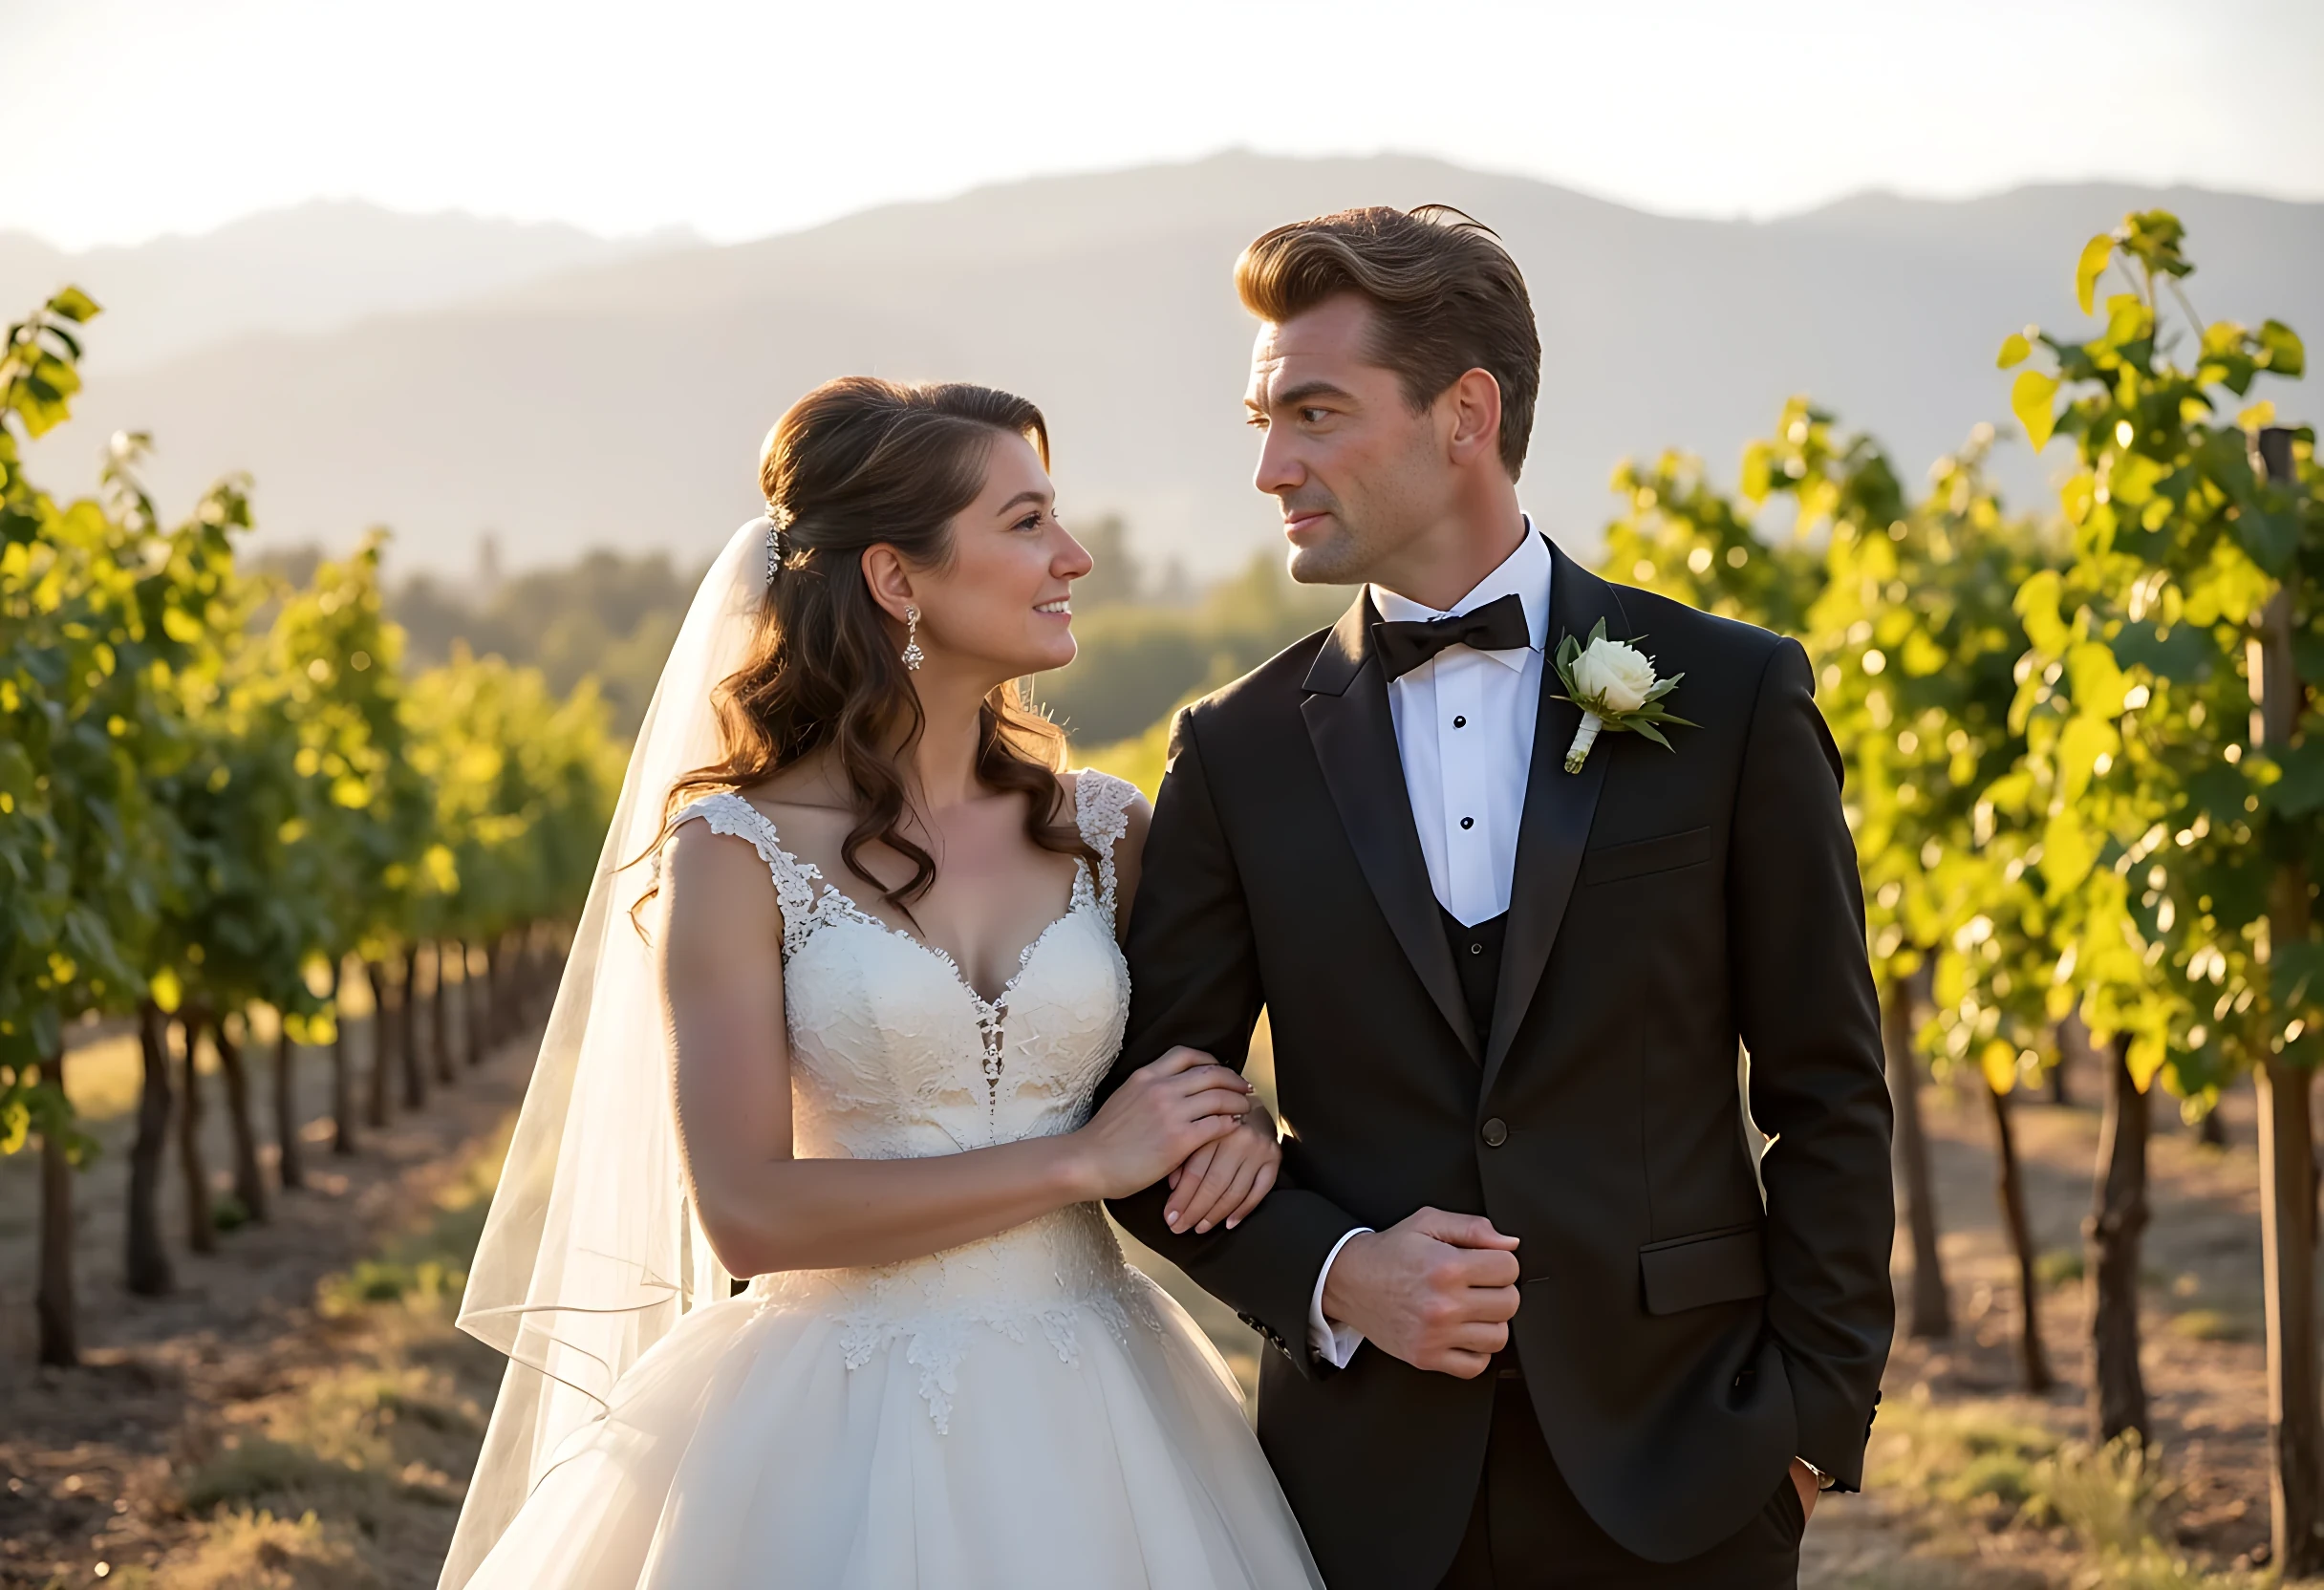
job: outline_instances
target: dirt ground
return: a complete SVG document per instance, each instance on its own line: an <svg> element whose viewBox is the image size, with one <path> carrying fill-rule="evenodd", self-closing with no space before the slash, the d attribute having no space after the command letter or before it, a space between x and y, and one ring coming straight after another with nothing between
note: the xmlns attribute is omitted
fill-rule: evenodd
<svg viewBox="0 0 2324 1590"><path fill-rule="evenodd" d="M2071 1437L2087 1436L2087 1313L2079 1278L2060 1278L2041 1296L2043 1341L2058 1386L2040 1398L2020 1390L2015 1267L2000 1218L1990 1120L1984 1099L1932 1088L1925 1094L1955 1336L1947 1343L1898 1342L1883 1384L1883 1417L1876 1420L1867 1493L1825 1498L1812 1525L1803 1562L1803 1586L2066 1585L2086 1566L2062 1534L1930 1507L1907 1486L1879 1484L1917 1407L1974 1407ZM2199 1568L2234 1569L2264 1561L2269 1532L2265 1355L2261 1332L2262 1267L2254 1104L2248 1086L2230 1092L2221 1109L2227 1146L2206 1147L2176 1116L2176 1100L2155 1098L2150 1162L2152 1221L2144 1240L2141 1362L2165 1477L2159 1509L2165 1543ZM2098 1077L2069 1077L2077 1103L2064 1107L2022 1096L2012 1105L2036 1245L2051 1271L2079 1271L2080 1223L2090 1208L2098 1137ZM1896 1267L1902 1279L1911 1260L1901 1233Z"/></svg>
<svg viewBox="0 0 2324 1590"><path fill-rule="evenodd" d="M139 1300L121 1284L121 1193L135 1051L118 1038L82 1056L80 1092L107 1153L80 1178L81 1284L88 1364L62 1373L33 1368L31 1308L35 1183L29 1155L0 1167L0 1587L139 1583L183 1590L233 1586L430 1586L498 1375L498 1359L456 1333L424 1263L364 1303L371 1261L427 1228L471 1233L521 1087L528 1044L511 1045L346 1159L330 1154L326 1121L307 1128L312 1188L278 1198L271 1223L223 1234L214 1257L185 1256L173 1166L165 1218L180 1275L174 1297ZM2004 1421L2057 1438L2083 1430L2084 1318L2074 1264L2096 1156L2097 1109L2023 1100L2016 1108L2038 1244L2050 1257L2043 1333L2060 1386L2043 1399L2016 1391L2014 1272L2001 1236L1985 1106L1932 1089L1926 1097L1956 1331L1949 1343L1899 1343L1888 1376L1867 1494L1826 1498L1810 1529L1801 1583L1821 1590L2098 1583L2066 1529L2023 1520L2015 1508L1913 1473L1912 1454L1937 1416ZM2248 1564L2268 1535L2256 1164L2249 1092L2229 1097L2226 1150L2202 1147L2161 1100L2152 1157L2154 1222L2148 1233L2144 1364L2167 1476L2160 1513L2173 1547L2203 1568ZM1247 1379L1257 1365L1253 1340L1222 1306L1165 1275ZM322 1056L302 1055L300 1086L312 1114L325 1102ZM212 1107L210 1164L223 1188L226 1162L222 1111Z"/></svg>
<svg viewBox="0 0 2324 1590"><path fill-rule="evenodd" d="M122 1227L129 1118L121 1113L138 1060L126 1037L76 1056L104 1152L78 1179L84 1366L63 1371L34 1367L32 1304L36 1183L31 1155L0 1164L0 1576L5 1587L138 1582L147 1569L160 1586L363 1583L430 1586L498 1374L497 1356L435 1321L417 1332L392 1310L330 1317L317 1289L432 1215L480 1155L489 1154L521 1099L532 1041L509 1045L385 1130L365 1132L359 1154L336 1158L329 1149L327 1057L301 1053L299 1088L312 1115L305 1135L310 1189L276 1195L270 1222L221 1233L214 1256L188 1255L174 1155L165 1182L163 1222L177 1268L177 1291L165 1299L134 1298L123 1285ZM388 1501L345 1573L254 1577L212 1573L202 1510L188 1505L188 1479L212 1469L244 1430L302 1392L414 1368L458 1388L438 1465L398 1464ZM223 1108L210 1106L207 1160L220 1192L229 1185ZM262 1567L281 1553L260 1540L251 1555Z"/></svg>

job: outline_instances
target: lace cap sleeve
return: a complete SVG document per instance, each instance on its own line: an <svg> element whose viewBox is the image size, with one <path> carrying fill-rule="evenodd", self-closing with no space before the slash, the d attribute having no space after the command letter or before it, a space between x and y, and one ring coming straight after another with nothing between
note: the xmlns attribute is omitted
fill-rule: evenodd
<svg viewBox="0 0 2324 1590"><path fill-rule="evenodd" d="M734 792L718 792L700 797L678 812L671 822L672 832L683 822L699 819L713 831L724 836L743 838L753 845L768 867L784 916L785 955L794 947L794 937L805 933L814 902L815 882L822 876L818 868L799 860L782 847L774 822L748 801ZM658 873L661 859L657 850L655 864Z"/></svg>
<svg viewBox="0 0 2324 1590"><path fill-rule="evenodd" d="M1075 780L1076 820L1081 836L1099 856L1099 899L1109 924L1115 919L1117 897L1116 848L1128 830L1128 809L1139 793L1136 786L1118 777L1093 769L1081 769Z"/></svg>

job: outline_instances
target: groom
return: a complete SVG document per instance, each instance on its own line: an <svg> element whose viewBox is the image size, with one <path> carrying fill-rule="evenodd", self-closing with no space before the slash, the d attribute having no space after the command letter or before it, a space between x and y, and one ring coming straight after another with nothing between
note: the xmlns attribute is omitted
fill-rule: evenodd
<svg viewBox="0 0 2324 1590"><path fill-rule="evenodd" d="M1118 1202L1114 1213L1265 1336L1259 1432L1332 1590L1606 1585L1788 1586L1818 1488L1855 1489L1891 1331L1888 1103L1840 766L1797 643L1595 577L1530 525L1516 492L1539 382L1539 346L1523 278L1491 233L1453 211L1366 208L1277 228L1245 250L1237 285L1260 325L1246 404L1261 438L1257 487L1280 500L1296 580L1365 586L1344 617L1178 717L1128 941L1135 994L1118 1077L1182 1043L1239 1064L1265 1008L1286 1135L1280 1187L1238 1229L1174 1234L1168 1186ZM1673 678L1671 749L1609 729L1575 773L1563 766L1581 719L1551 663L1560 640L1603 626ZM1744 1103L1771 1145L1754 1172Z"/></svg>

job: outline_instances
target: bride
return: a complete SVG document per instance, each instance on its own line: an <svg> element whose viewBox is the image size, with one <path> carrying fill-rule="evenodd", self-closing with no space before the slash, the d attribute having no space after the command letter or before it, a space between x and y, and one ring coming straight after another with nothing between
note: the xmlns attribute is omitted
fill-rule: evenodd
<svg viewBox="0 0 2324 1590"><path fill-rule="evenodd" d="M1148 812L1131 786L1099 772L1055 772L1063 738L1020 704L1013 680L1072 659L1068 591L1090 562L1054 516L1044 419L1030 402L984 388L846 378L807 394L776 425L761 465L769 516L742 529L704 580L648 713L475 1263L459 1322L511 1359L441 1581L445 1587L1167 1587L1321 1584L1221 1360L1177 1305L1124 1262L1097 1202L1171 1178L1180 1229L1245 1217L1274 1183L1275 1128L1237 1073L1178 1049L1091 1111L1122 1037L1130 987L1119 947Z"/></svg>

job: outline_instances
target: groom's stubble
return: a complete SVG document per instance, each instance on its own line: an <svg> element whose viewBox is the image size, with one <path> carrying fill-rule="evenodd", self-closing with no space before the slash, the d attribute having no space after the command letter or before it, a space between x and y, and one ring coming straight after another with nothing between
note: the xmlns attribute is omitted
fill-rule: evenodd
<svg viewBox="0 0 2324 1590"><path fill-rule="evenodd" d="M1431 505L1409 488L1421 477L1428 461L1424 430L1405 460L1388 462L1384 480L1351 482L1347 490L1340 492L1319 483L1278 497L1286 519L1304 514L1322 515L1312 535L1289 547L1286 564L1291 578L1301 584L1350 586L1371 581L1382 565L1392 560L1425 533L1431 519Z"/></svg>

